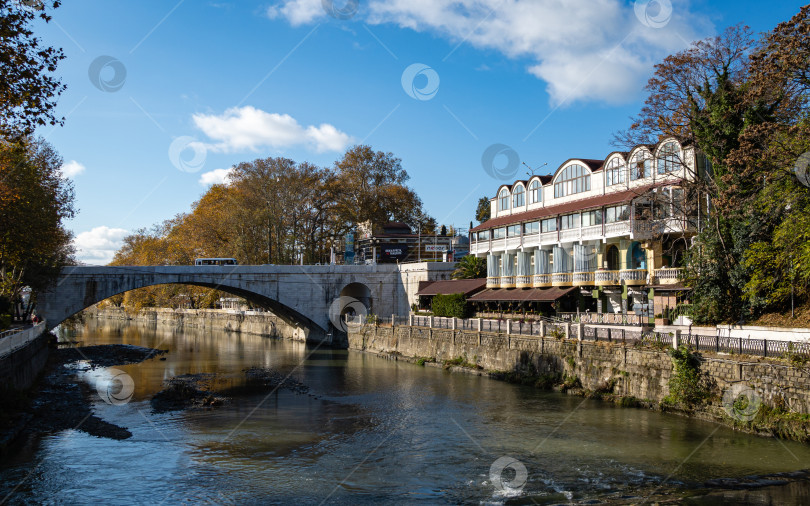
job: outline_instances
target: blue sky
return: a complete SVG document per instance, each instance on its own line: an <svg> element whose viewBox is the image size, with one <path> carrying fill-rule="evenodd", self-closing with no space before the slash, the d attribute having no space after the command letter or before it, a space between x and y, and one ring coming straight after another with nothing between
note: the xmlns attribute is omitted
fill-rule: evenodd
<svg viewBox="0 0 810 506"><path fill-rule="evenodd" d="M523 177L528 169L508 165L505 148L542 174L552 172L569 157L604 158L611 150L612 133L627 126L644 99L642 87L656 61L740 21L764 32L796 13L802 2L622 0L283 0L266 2L182 0L96 1L64 2L50 24L36 26L44 42L64 48L67 57L57 71L69 88L60 98L57 112L67 118L64 126L39 130L65 158L65 170L76 183L78 216L67 225L75 232L80 261L106 264L126 233L185 212L231 165L261 157L282 156L328 166L353 144L364 143L399 156L428 212L443 224L467 227L479 196L492 196L499 183ZM481 163L483 154L496 143L507 147L495 149L494 168Z"/></svg>

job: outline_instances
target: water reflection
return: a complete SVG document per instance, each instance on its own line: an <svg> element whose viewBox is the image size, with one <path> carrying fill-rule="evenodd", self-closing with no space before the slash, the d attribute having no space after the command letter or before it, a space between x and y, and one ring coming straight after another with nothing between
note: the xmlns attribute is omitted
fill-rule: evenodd
<svg viewBox="0 0 810 506"><path fill-rule="evenodd" d="M529 475L521 497L542 503L647 494L662 484L691 487L712 478L771 473L810 467L810 449L804 445L745 435L704 422L638 409L623 409L607 404L389 360L360 353L307 347L303 344L248 335L112 321L101 323L91 320L74 337L86 344L131 344L170 350L163 361L156 357L141 364L117 367L133 378L133 401L121 406L98 401L94 409L103 419L129 428L134 437L123 441L106 440L70 430L47 438L30 454L15 457L0 472L5 492L35 468L34 472L13 497L19 502L41 501L118 503L175 501L246 502L318 502L327 497L333 502L414 501L502 501L490 478L490 466L500 457L509 456L524 464ZM310 395L281 390L238 397L219 409L155 414L148 401L160 389L164 380L180 374L217 373L214 389L221 391L244 385L243 369L254 366L271 367L310 386ZM796 498L807 493L806 487L791 488Z"/></svg>

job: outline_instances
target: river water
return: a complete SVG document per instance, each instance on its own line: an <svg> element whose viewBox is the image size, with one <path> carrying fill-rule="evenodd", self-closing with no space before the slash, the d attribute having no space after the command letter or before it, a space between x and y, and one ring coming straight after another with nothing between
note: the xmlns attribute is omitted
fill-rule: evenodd
<svg viewBox="0 0 810 506"><path fill-rule="evenodd" d="M0 467L0 500L16 487L9 503L101 503L110 504L199 502L217 504L272 503L361 503L365 502L492 503L510 502L557 503L596 501L637 503L654 494L669 494L697 504L713 504L718 498L762 504L810 503L810 488L805 482L742 492L714 491L712 497L692 497L703 482L710 479L765 474L810 468L810 446L747 435L710 423L639 409L618 408L608 403L568 396L350 351L317 348L300 343L247 335L190 329L176 330L134 323L89 321L72 336L83 344L129 344L170 350L164 361L154 358L140 364L116 367L133 378L134 392L131 402L115 406L94 398L96 415L130 430L134 436L120 441L96 437L72 430L49 435L4 461ZM271 367L310 386L308 395L287 390L241 396L216 409L153 413L149 401L167 378L188 373L217 373L217 390L241 385L244 368L254 366Z"/></svg>

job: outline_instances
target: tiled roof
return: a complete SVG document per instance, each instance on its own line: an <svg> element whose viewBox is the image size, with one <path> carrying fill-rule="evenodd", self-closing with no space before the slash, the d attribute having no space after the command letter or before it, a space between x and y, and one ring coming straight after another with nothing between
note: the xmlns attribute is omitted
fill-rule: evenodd
<svg viewBox="0 0 810 506"><path fill-rule="evenodd" d="M543 289L539 288L519 289L505 289L501 288L484 290L467 299L470 301L547 301L554 301L576 289L576 287L563 288L557 287Z"/></svg>
<svg viewBox="0 0 810 506"><path fill-rule="evenodd" d="M610 193L593 197L585 198L561 204L535 209L530 211L493 218L473 228L471 232L539 219L566 213L630 201L650 189L659 185L653 184L628 190Z"/></svg>
<svg viewBox="0 0 810 506"><path fill-rule="evenodd" d="M440 294L450 294L461 293L468 295L476 293L485 288L486 284L486 278L480 278L476 279L445 280L433 281L419 281L417 295L422 296L430 296Z"/></svg>

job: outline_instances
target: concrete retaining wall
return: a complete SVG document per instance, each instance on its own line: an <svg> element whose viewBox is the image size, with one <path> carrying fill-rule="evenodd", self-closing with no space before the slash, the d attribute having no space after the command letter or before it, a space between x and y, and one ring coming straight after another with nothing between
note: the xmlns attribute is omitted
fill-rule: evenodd
<svg viewBox="0 0 810 506"><path fill-rule="evenodd" d="M672 361L666 351L607 342L578 341L574 339L563 339L519 336L403 326L391 328L368 325L351 329L348 336L349 348L383 354L397 353L409 357L427 357L440 362L461 357L490 371L524 372L533 369L540 374L565 374L579 378L584 388L594 391L609 391L614 394L659 402L670 393L668 384L672 370ZM702 368L716 384L716 393L720 396L734 385L741 384L753 389L766 404L773 405L781 398L796 412L810 413L810 371L803 367L765 359L746 360L729 355L701 353L703 359Z"/></svg>
<svg viewBox="0 0 810 506"><path fill-rule="evenodd" d="M23 390L29 388L46 364L48 355L47 333L45 331L46 326L43 322L35 327L29 328L11 336L0 339L0 385L17 390Z"/></svg>

